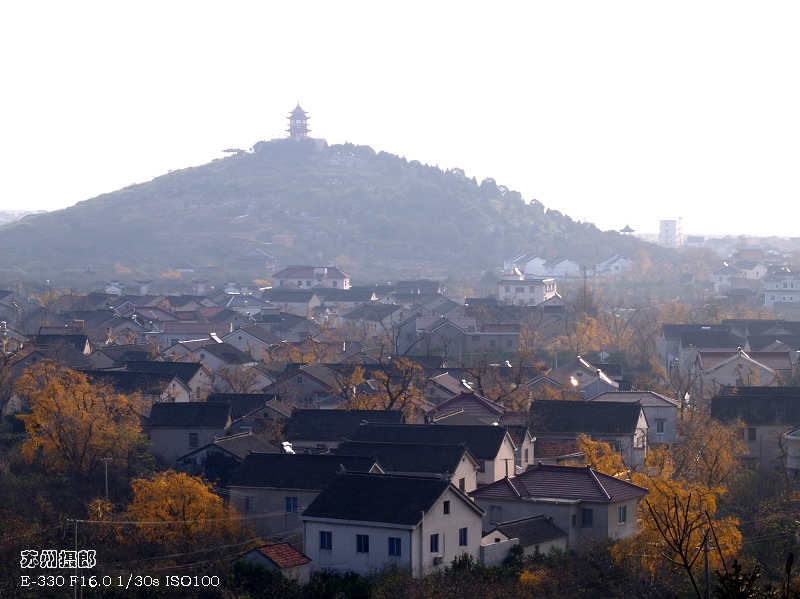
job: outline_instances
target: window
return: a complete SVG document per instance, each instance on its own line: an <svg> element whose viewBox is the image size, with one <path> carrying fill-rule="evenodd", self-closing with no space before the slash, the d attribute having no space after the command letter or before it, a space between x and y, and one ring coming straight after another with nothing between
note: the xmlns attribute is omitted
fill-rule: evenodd
<svg viewBox="0 0 800 599"><path fill-rule="evenodd" d="M332 550L332 531L320 531L320 550Z"/></svg>
<svg viewBox="0 0 800 599"><path fill-rule="evenodd" d="M775 301L776 297L775 294L771 294L770 296L770 300L773 301Z"/></svg>
<svg viewBox="0 0 800 599"><path fill-rule="evenodd" d="M192 448L197 448L199 445L199 440L198 433L189 433L189 447Z"/></svg>
<svg viewBox="0 0 800 599"><path fill-rule="evenodd" d="M401 542L401 538L397 537L389 537L388 542L388 556L400 557L402 555Z"/></svg>
<svg viewBox="0 0 800 599"><path fill-rule="evenodd" d="M754 442L757 440L757 436L756 429L755 427L748 427L747 432L747 438L748 442Z"/></svg>
<svg viewBox="0 0 800 599"><path fill-rule="evenodd" d="M525 463L528 463L529 461L529 450L527 447L524 451L524 459Z"/></svg>
<svg viewBox="0 0 800 599"><path fill-rule="evenodd" d="M657 434L663 434L665 430L665 420L663 419L657 419L656 422L656 430Z"/></svg>
<svg viewBox="0 0 800 599"><path fill-rule="evenodd" d="M478 472L485 472L485 460L478 460Z"/></svg>
<svg viewBox="0 0 800 599"><path fill-rule="evenodd" d="M490 343L490 345L493 349L496 345L496 341L495 340L491 340Z"/></svg>
<svg viewBox="0 0 800 599"><path fill-rule="evenodd" d="M516 287L515 290L516 293L524 293L525 291L525 287Z"/></svg>
<svg viewBox="0 0 800 599"><path fill-rule="evenodd" d="M246 496L248 497L245 497L245 511L253 511L255 508L255 498L250 496Z"/></svg>
<svg viewBox="0 0 800 599"><path fill-rule="evenodd" d="M577 515L572 515L571 518L571 525L572 527L576 527L577 525Z"/></svg>
<svg viewBox="0 0 800 599"><path fill-rule="evenodd" d="M512 340L507 340L506 344L508 348L509 347L512 347Z"/></svg>
<svg viewBox="0 0 800 599"><path fill-rule="evenodd" d="M505 286L505 292L508 293L510 292L510 286Z"/></svg>
<svg viewBox="0 0 800 599"><path fill-rule="evenodd" d="M430 535L430 553L439 553L439 533Z"/></svg>
<svg viewBox="0 0 800 599"><path fill-rule="evenodd" d="M494 506L490 506L490 523L496 524L500 522L501 512L501 506L492 505Z"/></svg>
<svg viewBox="0 0 800 599"><path fill-rule="evenodd" d="M298 497L285 497L286 509L286 513L296 513L298 510Z"/></svg>
<svg viewBox="0 0 800 599"><path fill-rule="evenodd" d="M443 512L445 515L450 514L450 501L448 500L449 501L444 501L443 506Z"/></svg>
<svg viewBox="0 0 800 599"><path fill-rule="evenodd" d="M459 529L459 546L463 547L468 545L468 528L464 527Z"/></svg>
<svg viewBox="0 0 800 599"><path fill-rule="evenodd" d="M369 553L369 535L356 534L356 549L357 553Z"/></svg>
<svg viewBox="0 0 800 599"><path fill-rule="evenodd" d="M297 379L297 383L299 384L303 384L304 381L303 376L298 376Z"/></svg>
<svg viewBox="0 0 800 599"><path fill-rule="evenodd" d="M332 282L332 286L333 288L337 288L338 286L338 281L334 280Z"/></svg>
<svg viewBox="0 0 800 599"><path fill-rule="evenodd" d="M306 284L307 287L311 287L311 282L312 281L308 280L307 279Z"/></svg>
<svg viewBox="0 0 800 599"><path fill-rule="evenodd" d="M458 482L458 487L461 492L465 492L465 478L460 478Z"/></svg>
<svg viewBox="0 0 800 599"><path fill-rule="evenodd" d="M627 521L627 506L622 506L618 508L618 522L621 526L621 524L625 524Z"/></svg>
<svg viewBox="0 0 800 599"><path fill-rule="evenodd" d="M589 527L593 526L593 509L589 508L581 508L581 527Z"/></svg>

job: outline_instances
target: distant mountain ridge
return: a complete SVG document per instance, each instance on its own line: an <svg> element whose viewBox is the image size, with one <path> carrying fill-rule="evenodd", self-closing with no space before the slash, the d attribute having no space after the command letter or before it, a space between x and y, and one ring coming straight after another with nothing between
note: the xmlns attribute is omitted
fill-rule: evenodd
<svg viewBox="0 0 800 599"><path fill-rule="evenodd" d="M257 143L251 152L239 152L201 166L174 171L147 182L102 195L63 210L29 216L0 229L0 268L7 273L17 269L30 276L53 273L79 274L86 265L120 265L153 273L187 261L207 269L232 269L238 264L237 260L255 246L275 253L281 263L347 263L352 270L380 271L381 265L434 265L442 271L478 271L499 266L504 258L522 251L536 251L548 259L561 254L590 267L611 252L634 256L643 243L615 232L602 232L593 225L576 221L535 201L526 204L521 195L489 179L479 183L457 168L446 171L363 146L348 144L329 146L320 140L284 140ZM269 245L275 235L294 241L291 247Z"/></svg>

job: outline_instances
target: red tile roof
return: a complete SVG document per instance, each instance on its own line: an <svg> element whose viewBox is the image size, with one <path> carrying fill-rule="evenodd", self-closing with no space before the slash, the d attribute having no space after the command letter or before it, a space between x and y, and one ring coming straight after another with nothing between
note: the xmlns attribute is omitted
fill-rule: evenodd
<svg viewBox="0 0 800 599"><path fill-rule="evenodd" d="M291 545L287 543L277 543L279 544L270 545L258 548L258 551L277 565L281 569L310 563L310 559Z"/></svg>

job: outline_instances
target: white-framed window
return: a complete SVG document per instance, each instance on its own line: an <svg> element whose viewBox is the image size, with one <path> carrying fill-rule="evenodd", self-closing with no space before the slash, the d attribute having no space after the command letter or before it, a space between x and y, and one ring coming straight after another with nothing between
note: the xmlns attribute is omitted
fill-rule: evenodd
<svg viewBox="0 0 800 599"><path fill-rule="evenodd" d="M430 553L439 553L439 533L434 534L430 535Z"/></svg>
<svg viewBox="0 0 800 599"><path fill-rule="evenodd" d="M451 501L447 500L443 502L443 513L446 515L450 514L450 502Z"/></svg>
<svg viewBox="0 0 800 599"><path fill-rule="evenodd" d="M663 419L657 419L656 422L656 433L659 434L664 434L665 430L665 420Z"/></svg>
<svg viewBox="0 0 800 599"><path fill-rule="evenodd" d="M357 534L356 537L356 549L357 553L369 553L369 535Z"/></svg>
<svg viewBox="0 0 800 599"><path fill-rule="evenodd" d="M627 506L622 506L618 508L618 524L625 524L627 521Z"/></svg>
<svg viewBox="0 0 800 599"><path fill-rule="evenodd" d="M255 508L255 498L250 496L246 496L248 497L245 497L245 511L253 511Z"/></svg>
<svg viewBox="0 0 800 599"><path fill-rule="evenodd" d="M296 513L298 510L298 497L285 497L286 513Z"/></svg>
<svg viewBox="0 0 800 599"><path fill-rule="evenodd" d="M400 557L402 554L402 539L399 537L388 537L388 555L394 557Z"/></svg>

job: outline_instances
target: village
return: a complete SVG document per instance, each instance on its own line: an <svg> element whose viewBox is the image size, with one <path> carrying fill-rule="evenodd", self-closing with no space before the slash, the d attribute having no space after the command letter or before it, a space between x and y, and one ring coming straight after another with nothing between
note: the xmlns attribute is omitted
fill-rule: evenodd
<svg viewBox="0 0 800 599"><path fill-rule="evenodd" d="M548 262L528 253L508 259L486 297L449 297L445 283L424 279L361 287L336 266L302 265L275 269L270 286L217 285L197 275L169 293L153 293L151 279L101 282L90 293L55 295L44 302L9 291L0 292L0 330L3 346L2 410L8 427L20 413L28 443L51 426L36 420L37 400L56 371L77 372L88 383L137 400L136 415L155 472L184 473L204 479L260 541L238 557L301 582L320 571L368 575L396 567L420 579L464 559L497 568L514 556L530 559L643 536L643 521L658 509L653 457L672 459L706 432L718 436L695 454L732 452L739 472L782 473L790 487L800 469L800 406L797 402L800 324L788 317L764 318L741 312L743 293L710 307L665 302L656 307L601 303L595 291L599 279L612 282L630 274L634 262L616 254L595 267L590 278L565 259ZM764 299L759 311L794 302L794 274L780 260L761 269L740 250L738 264L712 272L710 283L718 299L737 289ZM96 486L118 475L125 459L109 445L87 438L90 453L68 466ZM694 543L707 536L710 523L697 516L688 531ZM724 477L703 487L707 496L722 489ZM729 556L739 554L742 536L728 548ZM34 465L43 456L27 454Z"/></svg>

